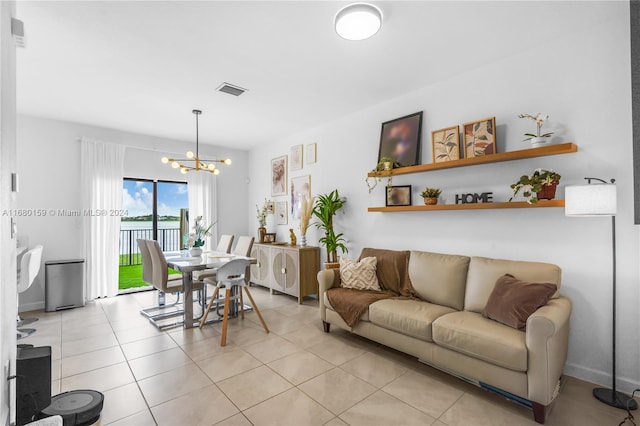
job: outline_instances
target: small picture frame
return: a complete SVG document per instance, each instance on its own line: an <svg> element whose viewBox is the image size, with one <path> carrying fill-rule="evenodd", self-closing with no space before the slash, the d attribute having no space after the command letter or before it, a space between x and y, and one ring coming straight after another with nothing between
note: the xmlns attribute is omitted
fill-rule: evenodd
<svg viewBox="0 0 640 426"><path fill-rule="evenodd" d="M287 156L285 155L283 156L272 159L271 164L271 195L276 196L287 195Z"/></svg>
<svg viewBox="0 0 640 426"><path fill-rule="evenodd" d="M397 206L408 206L412 205L412 185L404 185L402 186L391 186L386 188L386 201L385 205L388 207Z"/></svg>
<svg viewBox="0 0 640 426"><path fill-rule="evenodd" d="M460 143L459 126L455 125L447 128L432 131L432 141L433 163L445 162L460 159Z"/></svg>
<svg viewBox="0 0 640 426"><path fill-rule="evenodd" d="M306 145L306 163L309 164L315 164L317 160L317 146L316 142L311 144Z"/></svg>
<svg viewBox="0 0 640 426"><path fill-rule="evenodd" d="M292 171L301 170L303 167L303 145L301 144L292 147L290 153L291 162L290 163L290 170Z"/></svg>
<svg viewBox="0 0 640 426"><path fill-rule="evenodd" d="M276 233L265 233L264 236L264 243L274 243L276 240Z"/></svg>
<svg viewBox="0 0 640 426"><path fill-rule="evenodd" d="M288 223L288 216L287 201L278 201L275 206L276 224L279 225L287 225Z"/></svg>
<svg viewBox="0 0 640 426"><path fill-rule="evenodd" d="M422 128L422 123L423 111L382 123L378 162L383 158L392 158L395 162L399 163L401 167L417 165L420 161L420 148Z"/></svg>
<svg viewBox="0 0 640 426"><path fill-rule="evenodd" d="M470 158L496 154L496 130L495 117L489 117L477 121L469 122L463 124L463 140L465 152L465 158Z"/></svg>
<svg viewBox="0 0 640 426"><path fill-rule="evenodd" d="M273 201L267 201L266 204L266 213L269 214L274 214L275 205Z"/></svg>

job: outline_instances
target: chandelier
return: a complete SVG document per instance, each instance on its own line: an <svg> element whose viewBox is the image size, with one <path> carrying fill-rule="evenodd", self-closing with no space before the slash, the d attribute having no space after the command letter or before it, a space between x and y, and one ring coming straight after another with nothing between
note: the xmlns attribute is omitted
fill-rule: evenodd
<svg viewBox="0 0 640 426"><path fill-rule="evenodd" d="M163 164L171 163L171 168L180 169L181 173L185 174L192 170L197 171L207 171L216 175L220 174L220 170L216 167L215 163L222 163L228 165L232 163L231 159L217 160L211 160L201 159L199 156L199 142L198 121L198 117L203 111L193 109L192 113L196 116L196 152L190 151L186 153L186 159L176 159L163 156L161 160ZM186 162L192 162L194 163L185 165Z"/></svg>

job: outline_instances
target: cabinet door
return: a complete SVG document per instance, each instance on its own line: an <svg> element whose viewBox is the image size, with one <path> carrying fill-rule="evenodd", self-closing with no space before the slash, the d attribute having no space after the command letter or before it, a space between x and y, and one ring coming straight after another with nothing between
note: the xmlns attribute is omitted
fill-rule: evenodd
<svg viewBox="0 0 640 426"><path fill-rule="evenodd" d="M268 249L260 246L254 246L251 253L251 257L255 258L258 263L251 265L251 280L253 283L265 286L269 286L269 270L270 265Z"/></svg>
<svg viewBox="0 0 640 426"><path fill-rule="evenodd" d="M299 293L299 271L298 250L283 250L283 259L285 263L285 276L284 283L285 287L284 292L290 295L297 296Z"/></svg>
<svg viewBox="0 0 640 426"><path fill-rule="evenodd" d="M283 250L279 249L271 249L271 268L272 272L271 277L271 288L276 291L285 292L285 272L286 262L285 257Z"/></svg>

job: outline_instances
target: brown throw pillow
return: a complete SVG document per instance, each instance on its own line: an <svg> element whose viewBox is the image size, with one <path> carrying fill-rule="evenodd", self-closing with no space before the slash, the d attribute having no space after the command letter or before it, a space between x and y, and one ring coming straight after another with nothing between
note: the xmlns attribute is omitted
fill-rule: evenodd
<svg viewBox="0 0 640 426"><path fill-rule="evenodd" d="M377 266L376 273L380 287L384 290L390 291L397 295L412 297L416 295L409 277L408 270L410 251L398 251L382 249L364 248L361 253L359 260L368 257L375 257L377 260Z"/></svg>
<svg viewBox="0 0 640 426"><path fill-rule="evenodd" d="M525 330L528 317L539 308L545 305L556 291L558 287L554 284L548 283L532 283L518 280L510 274L506 274L498 279L483 312L483 316L489 318L516 329L521 330Z"/></svg>

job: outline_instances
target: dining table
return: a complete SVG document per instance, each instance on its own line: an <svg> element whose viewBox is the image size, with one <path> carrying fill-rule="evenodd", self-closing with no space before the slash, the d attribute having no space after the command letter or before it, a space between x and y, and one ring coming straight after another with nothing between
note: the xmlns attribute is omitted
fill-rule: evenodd
<svg viewBox="0 0 640 426"><path fill-rule="evenodd" d="M167 252L165 255L168 267L182 273L182 283L184 298L183 306L184 304L183 315L184 315L183 328L193 328L199 324L199 318L194 318L193 313L193 272L208 269L218 269L230 261L237 259L243 259L248 260L250 264L254 264L258 261L254 258L221 252L213 251L204 251L201 256L193 257L188 255L188 252ZM248 282L250 278L250 268L247 268L245 279ZM229 315L238 315L235 310ZM203 302L206 307L206 300Z"/></svg>

